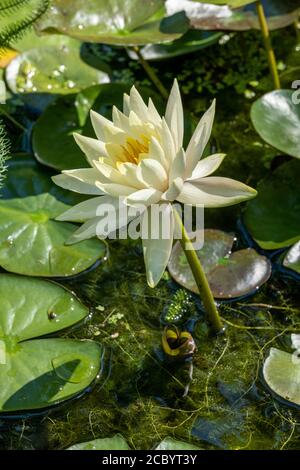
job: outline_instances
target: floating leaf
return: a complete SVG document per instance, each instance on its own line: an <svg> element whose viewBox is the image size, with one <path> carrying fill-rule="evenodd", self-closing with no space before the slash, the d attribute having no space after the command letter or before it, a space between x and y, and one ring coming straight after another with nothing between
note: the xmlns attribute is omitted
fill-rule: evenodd
<svg viewBox="0 0 300 470"><path fill-rule="evenodd" d="M283 399L300 406L300 389L299 385L300 381L300 359L299 355L300 351L300 335L292 334L292 347L297 350L292 354L275 348L271 348L269 355L265 361L263 368L263 375L267 384L274 393Z"/></svg>
<svg viewBox="0 0 300 470"><path fill-rule="evenodd" d="M261 248L266 249L276 249L288 246L300 240L300 193L298 189L300 185L300 162L294 159L280 166L269 176L258 185L258 195L256 199L247 203L244 215L244 222L251 235Z"/></svg>
<svg viewBox="0 0 300 470"><path fill-rule="evenodd" d="M49 33L57 32L74 37L82 41L122 45L128 45L154 43L173 39L181 35L181 31L172 31L172 18L170 28L164 17L164 0L152 0L144 2L137 0L87 0L51 0L52 7L37 23L37 28L40 32Z"/></svg>
<svg viewBox="0 0 300 470"><path fill-rule="evenodd" d="M201 448L187 442L176 440L172 438L167 437L157 446L155 450L162 450L160 451L169 450L201 450Z"/></svg>
<svg viewBox="0 0 300 470"><path fill-rule="evenodd" d="M292 270L300 274L300 241L299 241L290 248L286 254L283 260L283 266Z"/></svg>
<svg viewBox="0 0 300 470"><path fill-rule="evenodd" d="M166 6L167 14L172 15L180 11L184 11L190 23L191 27L202 30L233 30L240 31L252 29L260 29L258 18L257 16L255 2L245 5L241 8L232 8L223 4L229 3L233 6L251 2L238 1L233 0L228 2L223 1L217 2L198 2L186 0L183 3L182 0L166 0ZM293 23L297 19L300 9L298 0L288 0L284 2L281 0L262 0L267 21L270 29L274 29L281 28Z"/></svg>
<svg viewBox="0 0 300 470"><path fill-rule="evenodd" d="M231 298L243 296L250 293L255 290L263 284L269 279L271 272L271 264L267 258L258 254L255 250L249 248L231 253L231 249L234 241L234 236L218 230L210 230L206 229L204 233L204 246L197 253L201 261L214 296L217 298ZM192 272L179 242L177 242L173 248L168 267L171 276L182 286L198 294L198 290Z"/></svg>
<svg viewBox="0 0 300 470"><path fill-rule="evenodd" d="M54 184L51 178L55 173L39 164L33 156L29 154L15 154L8 160L7 165L8 169L3 186L0 190L0 194L3 199L10 199L19 197L23 197L45 193L49 193L57 199L67 204L72 205L76 204L85 200L89 196L83 196L77 193L65 190Z"/></svg>
<svg viewBox="0 0 300 470"><path fill-rule="evenodd" d="M73 224L58 221L54 219L69 207L55 199L52 195L47 193L36 196L31 196L21 199L0 200L0 266L8 271L33 276L57 276L62 277L74 275L84 271L93 265L103 256L105 251L104 244L98 240L89 240L70 246L65 244L77 226Z"/></svg>
<svg viewBox="0 0 300 470"><path fill-rule="evenodd" d="M300 158L300 108L296 100L293 101L293 94L297 92L290 90L276 90L262 96L252 105L251 112L251 119L256 130L265 141L282 152L295 157Z"/></svg>
<svg viewBox="0 0 300 470"><path fill-rule="evenodd" d="M51 282L7 274L0 274L1 315L0 320L0 337L1 351L0 374L0 412L8 412L38 409L50 406L75 396L88 387L98 374L100 367L101 348L98 344L90 341L84 341L65 339L31 339L47 334L53 333L70 326L86 317L89 311L72 293L57 284Z"/></svg>
<svg viewBox="0 0 300 470"><path fill-rule="evenodd" d="M89 119L84 119L88 114L89 108L82 109L78 110L82 101L82 94L61 97L51 104L36 122L33 131L33 147L35 155L40 162L55 169L60 170L87 167L89 166L82 152L76 143L72 135L75 131L87 136L95 137L95 135ZM123 98L123 94L129 92L131 86L122 84L115 83L101 85L85 90L83 95L94 110L110 119L112 106L114 105L118 108L122 108ZM145 100L152 96L156 104L162 103L156 93L146 88L141 88L140 91Z"/></svg>
<svg viewBox="0 0 300 470"><path fill-rule="evenodd" d="M193 52L209 46L217 42L223 33L217 32L216 32L190 30L180 38L171 42L160 44L150 44L145 46L140 50L144 58L149 61L154 60L163 60L174 57L179 56ZM138 58L135 52L129 49L128 53L131 59L137 60Z"/></svg>
<svg viewBox="0 0 300 470"><path fill-rule="evenodd" d="M117 434L110 438L103 438L77 444L73 445L66 450L99 450L97 451L106 450L130 450L130 448L122 435Z"/></svg>
<svg viewBox="0 0 300 470"><path fill-rule="evenodd" d="M107 74L91 67L80 59L80 42L74 39L62 36L39 37L37 46L20 54L10 62L6 70L6 80L11 90L15 93L36 93L34 92L69 94L90 86L101 83L108 82L109 78Z"/></svg>

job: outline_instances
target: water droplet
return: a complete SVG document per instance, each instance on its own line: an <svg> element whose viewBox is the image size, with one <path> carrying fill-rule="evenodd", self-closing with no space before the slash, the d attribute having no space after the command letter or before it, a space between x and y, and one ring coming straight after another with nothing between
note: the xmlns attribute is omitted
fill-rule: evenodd
<svg viewBox="0 0 300 470"><path fill-rule="evenodd" d="M71 89L75 87L75 83L71 80L68 80L67 83L67 87Z"/></svg>

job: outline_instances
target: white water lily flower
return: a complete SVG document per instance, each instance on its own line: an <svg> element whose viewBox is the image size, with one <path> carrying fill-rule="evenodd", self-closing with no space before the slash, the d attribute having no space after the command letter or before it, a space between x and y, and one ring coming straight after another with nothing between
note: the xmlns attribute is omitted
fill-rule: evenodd
<svg viewBox="0 0 300 470"><path fill-rule="evenodd" d="M163 209L163 219L169 219L171 233L168 239L160 235L159 239L143 239L143 249L149 286L153 287L158 283L167 265L172 248L173 238L174 217L172 203L176 201L191 205L202 205L206 207L224 207L244 201L255 196L256 191L242 183L228 178L209 176L220 166L225 154L215 154L201 159L211 133L215 111L215 100L201 119L186 150L183 149L184 119L182 103L178 85L175 79L168 101L164 118L160 116L150 98L147 106L135 87L131 88L130 95L124 94L123 113L114 106L111 121L91 110L91 118L97 139L74 134L75 140L86 156L91 168L66 171L54 178L55 183L64 188L81 193L98 196L78 205L61 215L58 219L85 222L73 235L72 240L74 242L95 236L99 218L97 210L102 203L107 204L119 211L120 198L124 206L144 204L147 208L142 216L142 221L148 219L151 205L164 202ZM121 217L111 229L116 230L122 227Z"/></svg>

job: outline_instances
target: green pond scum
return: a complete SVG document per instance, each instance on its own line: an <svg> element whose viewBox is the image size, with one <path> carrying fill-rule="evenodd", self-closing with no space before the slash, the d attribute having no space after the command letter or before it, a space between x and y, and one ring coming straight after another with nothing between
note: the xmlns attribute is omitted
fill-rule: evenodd
<svg viewBox="0 0 300 470"><path fill-rule="evenodd" d="M272 347L292 353L290 337L292 333L300 333L299 273L283 267L282 262L288 248L272 252L263 251L251 238L244 225L244 206L205 210L205 228L223 230L235 235L234 251L250 247L267 256L272 264L272 276L257 290L244 297L216 302L226 333L214 335L198 296L178 285L166 271L154 290L147 285L141 243L130 240L113 240L103 244L95 240L87 244L101 244L99 256L92 254L85 266L68 279L59 271L41 271L43 276L55 276L54 281L70 290L90 313L84 320L55 334L55 338L93 340L101 350L101 366L97 378L80 395L47 409L0 415L0 450L63 450L80 443L117 436L132 449L154 449L167 438L208 450L300 450L300 408L275 395L264 381L262 367ZM283 164L292 160L291 154L274 148L257 133L249 117L254 101L274 88L260 31L225 31L211 39L210 45L184 55L149 61L161 84L157 84L145 66L137 58L130 41L139 46L150 43L149 34L161 39L161 32L151 23L150 34L143 22L153 15L159 20L160 11L142 12L134 28L130 23L121 31L101 29L99 39L95 31L80 24L65 38L72 43L85 74L77 77L77 61L61 50L72 75L55 74L55 56L48 64L42 49L29 54L30 62L25 61L36 37L34 30L26 30L33 24L42 33L52 22L47 16L49 4L57 4L57 0L23 0L20 10L7 0L5 12L0 9L0 22L6 27L0 33L0 60L2 47L14 47L26 57L15 69L13 61L9 66L11 74L6 80L8 101L0 106L0 207L9 206L5 200L28 196L41 200L41 193L49 192L48 199L71 203L75 201L74 193L58 189L50 179L62 161L59 153L54 164L50 162L52 145L44 137L52 131L44 126L41 141L47 152L44 166L34 160L33 138L32 129L48 105L62 109L62 118L70 116L61 126L66 152L72 154L74 143L69 144L68 137L76 128L76 115L81 129L92 130L87 117L94 98L103 112L108 114L113 96L121 102L123 91L133 85L163 96L177 76L184 104L186 133L189 137L198 121L215 96L217 101L216 119L206 154L225 152L228 156L216 174L237 179L255 188ZM292 82L299 78L299 26L293 16L293 23L284 28L272 31L272 41L276 54L281 87L291 89ZM161 336L167 328L190 334L194 346L191 354L174 356L164 353ZM92 85L99 76L99 84L111 80L105 103L101 103L102 95L69 95L74 83L76 93L86 86ZM9 156L11 163L22 157L29 165L23 176L17 165L6 168ZM46 317L52 325L58 320L55 311L49 309ZM10 237L0 245L0 257L12 244ZM177 39L184 31L166 32L166 39ZM43 231L45 226L40 214L32 213L32 223L38 218ZM217 262L226 268L231 262L226 255ZM61 33L63 28L59 14L54 32ZM17 13L14 21L8 22L11 8ZM78 111L71 108L76 101L84 104ZM41 93L25 93L37 87ZM74 244L65 251L80 250ZM0 67L0 81L6 77ZM15 263L8 254L9 267ZM8 271L25 273L14 267ZM186 265L186 258L181 258L179 264ZM156 54L169 52L158 48ZM82 9L85 2L75 1ZM49 50L54 51L57 46L53 43ZM146 42L139 44L139 36ZM0 266L0 275L6 271Z"/></svg>

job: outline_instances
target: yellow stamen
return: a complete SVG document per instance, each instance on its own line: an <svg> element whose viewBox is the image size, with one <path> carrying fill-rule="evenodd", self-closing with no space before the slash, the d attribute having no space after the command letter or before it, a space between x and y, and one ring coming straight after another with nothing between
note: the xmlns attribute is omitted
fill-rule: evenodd
<svg viewBox="0 0 300 470"><path fill-rule="evenodd" d="M141 138L142 142L139 140L129 137L126 139L126 143L123 145L121 145L122 151L123 149L122 161L138 164L139 160L140 154L144 153L148 153L149 149L149 145L150 139L146 136L141 134Z"/></svg>

